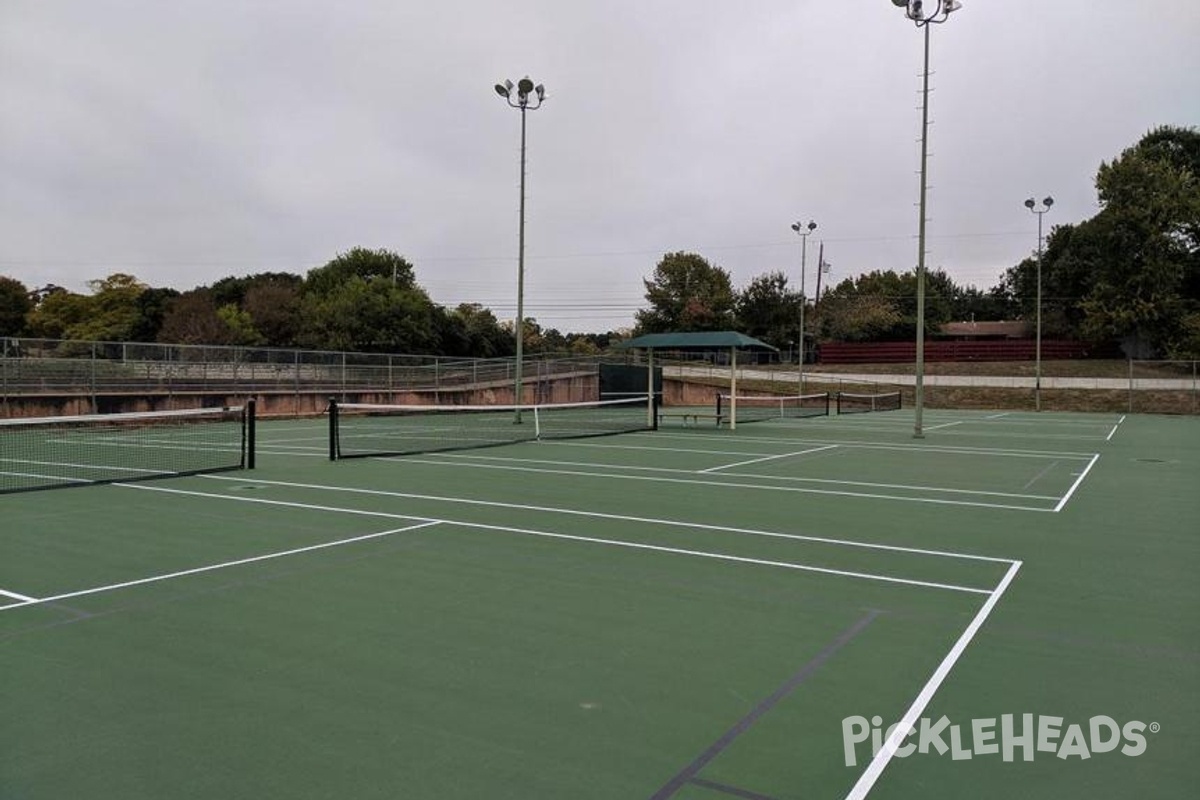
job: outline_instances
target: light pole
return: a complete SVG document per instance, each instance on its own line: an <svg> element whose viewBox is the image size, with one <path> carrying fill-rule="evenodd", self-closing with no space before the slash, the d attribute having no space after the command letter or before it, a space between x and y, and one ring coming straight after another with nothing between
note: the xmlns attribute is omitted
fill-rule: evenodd
<svg viewBox="0 0 1200 800"><path fill-rule="evenodd" d="M1042 217L1054 203L1053 197L1047 196L1042 200L1043 208L1037 208L1034 198L1028 198L1024 204L1031 212L1036 214L1038 218L1037 277L1036 310L1035 383L1035 411L1041 411L1041 347L1042 325L1042 245L1043 241L1042 226Z"/></svg>
<svg viewBox="0 0 1200 800"><path fill-rule="evenodd" d="M523 321L525 225L526 135L526 111L539 109L545 99L545 90L542 84L535 85L527 75L514 85L510 80L495 85L495 90L511 107L519 110L521 115L519 241L517 299L517 310L515 330L516 338L516 355L514 389L515 423L521 424L523 364ZM536 104L530 104L530 94L536 95ZM516 91L515 102L512 94L515 87Z"/></svg>
<svg viewBox="0 0 1200 800"><path fill-rule="evenodd" d="M798 222L791 224L792 230L802 237L802 258L800 288L799 341L798 376L798 394L803 395L804 391L805 326L806 287L806 260L807 238L817 227L816 223L811 220L805 224Z"/></svg>
<svg viewBox="0 0 1200 800"><path fill-rule="evenodd" d="M914 402L915 409L914 428L914 438L923 438L924 372L925 283L927 164L929 76L930 24L940 24L945 22L951 13L961 8L961 3L956 0L937 0L935 9L932 14L925 15L923 0L891 0L895 6L905 9L905 14L924 34L924 55L922 79L922 113L919 208L919 245L917 275L917 309Z"/></svg>

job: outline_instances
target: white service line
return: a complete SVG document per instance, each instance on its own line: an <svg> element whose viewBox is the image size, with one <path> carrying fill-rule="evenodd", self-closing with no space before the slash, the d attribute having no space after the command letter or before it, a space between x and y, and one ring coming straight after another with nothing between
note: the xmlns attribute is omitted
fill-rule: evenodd
<svg viewBox="0 0 1200 800"><path fill-rule="evenodd" d="M1124 422L1126 418L1126 415L1122 415L1118 421L1112 428L1106 437L1105 441L1110 441L1117 430L1120 424Z"/></svg>
<svg viewBox="0 0 1200 800"><path fill-rule="evenodd" d="M795 540L834 545L994 563L1012 564L1013 559L958 552L934 550L798 534L793 534L678 520L644 517L564 508L511 503L460 497L451 497L352 487L267 480L215 475L199 476L208 480L246 482L311 490L309 489L438 502L453 504L549 513L663 526ZM338 510L334 507L312 506L319 509ZM378 515L377 512L359 512ZM204 492L195 494L207 496ZM280 502L260 500L260 502Z"/></svg>
<svg viewBox="0 0 1200 800"><path fill-rule="evenodd" d="M1060 512L1088 474L1099 458L1099 454L1095 454L1066 493L1052 511L1056 513Z"/></svg>
<svg viewBox="0 0 1200 800"><path fill-rule="evenodd" d="M800 451L766 456L729 464L720 465L705 469L694 471L700 474L713 472L766 461L792 457L829 450L838 447L838 445L827 445Z"/></svg>
<svg viewBox="0 0 1200 800"><path fill-rule="evenodd" d="M1009 415L1012 412L1004 412L983 417L989 420L1002 418Z"/></svg>
<svg viewBox="0 0 1200 800"><path fill-rule="evenodd" d="M36 598L2 589L0 589L0 595L27 603L37 602L39 598Z"/></svg>
<svg viewBox="0 0 1200 800"><path fill-rule="evenodd" d="M944 423L932 426L925 426L924 429L926 431L930 431L950 427L959 425L963 424L963 421L956 421L954 422Z"/></svg>
<svg viewBox="0 0 1200 800"><path fill-rule="evenodd" d="M915 485L792 476L749 473L741 472L729 477L750 478L797 483L809 483L913 490L925 492L989 496L1042 500L1059 500L1059 495L1040 495ZM417 461L405 456L405 461L427 464L457 463L463 461L486 461L504 464L544 464L558 466L570 466L631 471L648 471L690 475L699 474L699 471L674 468L636 466L582 462L490 456L466 453L447 452L430 454L446 458L446 462L425 460ZM609 475L614 473L602 472L596 475Z"/></svg>
<svg viewBox="0 0 1200 800"><path fill-rule="evenodd" d="M1053 509L1030 506L928 497L924 497L791 486L769 485L758 483L740 483L733 480L747 476L736 474L722 477L718 472L711 475L715 478L727 477L727 480L706 480L698 478L688 478L645 475L631 475L608 472L550 469L458 461L450 462L404 456L400 457L376 457L380 460L406 464L455 465L476 469L494 469L555 475L567 475L616 480L654 482L776 492L806 493L834 496L876 499L904 502L978 507L1040 513L1049 513ZM587 464L595 469L596 464Z"/></svg>
<svg viewBox="0 0 1200 800"><path fill-rule="evenodd" d="M845 800L864 800L904 740L909 731L913 729L919 718L977 632L986 620L1022 566L1022 562L1015 561L971 622L939 665L931 677L895 727L894 731L874 757L847 795Z"/></svg>
<svg viewBox="0 0 1200 800"><path fill-rule="evenodd" d="M202 573L250 563L262 561L374 539L437 525L439 521L425 521L410 526L324 543L251 557L118 583L41 598L27 598L22 602L0 607L1 612L30 605L41 604L110 591ZM251 501L255 498L227 498L242 501ZM123 484L124 488L151 488ZM209 495L213 497L225 497L220 495Z"/></svg>
<svg viewBox="0 0 1200 800"><path fill-rule="evenodd" d="M653 551L740 563L744 563L913 586L979 594L990 594L992 590L973 587L916 580L871 573L848 571L797 563L776 561L627 541L465 521L404 515L409 519L422 520L424 524L402 529L298 549L276 555L282 555L357 541L434 524L444 524L483 530L489 530L538 537L606 545L615 547ZM259 498L254 498L130 484L115 484L119 487L285 507L292 507L366 515L394 517L399 515L384 513ZM103 590L98 589L46 598L38 602L60 599ZM103 588L121 588L155 579L146 579ZM217 567L211 567L177 573L166 577L174 577ZM230 565L277 556L264 556L231 563ZM998 561L1012 563L1006 559L978 558L982 560Z"/></svg>

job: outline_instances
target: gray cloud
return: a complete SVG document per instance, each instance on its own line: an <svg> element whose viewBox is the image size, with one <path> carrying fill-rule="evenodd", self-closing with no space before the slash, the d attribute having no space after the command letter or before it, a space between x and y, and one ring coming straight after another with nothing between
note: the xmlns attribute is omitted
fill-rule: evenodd
<svg viewBox="0 0 1200 800"><path fill-rule="evenodd" d="M835 281L871 269L909 269L915 262L921 34L886 0L726 3L698 0L482 3L363 0L337 5L299 0L59 0L7 0L0 14L0 171L0 271L34 286L52 282L82 290L85 281L121 269L152 283L184 289L229 275L269 270L305 271L356 245L394 249L415 262L419 280L440 303L479 301L511 317L515 298L519 117L491 92L493 82L529 74L549 88L545 107L529 116L527 313L562 330L598 330L630 324L644 292L641 283L666 250L695 250L732 272L738 285L776 268L798 281L799 243L787 226L800 217L820 223L811 245L823 238ZM1094 170L1155 125L1200 125L1200 10L1186 0L1165 0L1137 13L1115 0L1024 3L964 0L965 9L932 32L930 266L944 268L958 281L987 287L1034 246L1036 223L1020 204L1030 193L1058 200L1048 222L1078 221L1095 213Z"/></svg>

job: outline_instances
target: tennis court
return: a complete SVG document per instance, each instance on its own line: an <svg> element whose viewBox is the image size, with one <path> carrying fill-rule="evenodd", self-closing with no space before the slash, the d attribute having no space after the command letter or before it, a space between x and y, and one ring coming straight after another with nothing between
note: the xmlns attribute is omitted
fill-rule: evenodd
<svg viewBox="0 0 1200 800"><path fill-rule="evenodd" d="M735 429L681 423L605 436L520 442L476 449L331 461L327 420L258 421L256 469L2 496L0 796L25 798L78 797L746 798L1107 797L1186 795L1199 781L1200 703L1200 542L1200 428L1194 419L1145 416L928 411L925 439L913 440L911 410L766 420ZM879 717L873 728L947 718L970 737L972 721L1026 713L1084 727L1097 715L1147 724L1145 752L1061 758L1054 752L1002 754L873 753L869 739L846 751L846 719ZM160 430L149 445L195 447ZM448 435L440 420L420 435Z"/></svg>

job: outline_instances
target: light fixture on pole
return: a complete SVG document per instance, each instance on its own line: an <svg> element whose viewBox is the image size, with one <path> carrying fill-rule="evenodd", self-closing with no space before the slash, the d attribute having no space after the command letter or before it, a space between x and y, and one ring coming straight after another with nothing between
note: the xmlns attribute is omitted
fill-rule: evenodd
<svg viewBox="0 0 1200 800"><path fill-rule="evenodd" d="M517 309L515 329L516 345L514 392L514 403L516 407L515 423L522 423L521 410L523 390L523 339L524 253L525 247L526 111L539 109L545 98L545 90L542 84L535 85L527 75L514 85L510 80L495 85L495 90L511 107L519 110L521 115L519 243L517 301ZM536 103L530 104L531 95L536 96Z"/></svg>
<svg viewBox="0 0 1200 800"><path fill-rule="evenodd" d="M806 286L805 282L806 270L806 258L807 238L817 227L816 223L811 220L805 224L798 222L791 224L792 230L802 237L802 258L800 288L800 296L798 366L798 394L804 394L805 328Z"/></svg>
<svg viewBox="0 0 1200 800"><path fill-rule="evenodd" d="M1041 354L1042 320L1042 249L1043 238L1042 217L1054 203L1053 197L1047 196L1042 200L1043 208L1037 208L1034 198L1028 198L1024 204L1031 212L1036 214L1038 218L1038 228L1036 310L1035 381L1035 410L1041 411Z"/></svg>
<svg viewBox="0 0 1200 800"><path fill-rule="evenodd" d="M914 426L914 438L923 438L925 301L926 211L928 142L928 124L930 24L943 24L953 12L961 9L961 3L956 0L937 0L935 9L932 14L925 15L923 0L892 0L893 5L904 9L906 17L924 32L924 55L922 79L922 116L920 170L919 217L919 245L917 275L917 306L914 405L915 409Z"/></svg>

